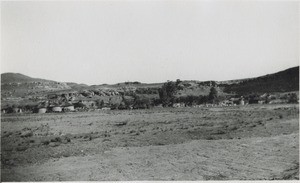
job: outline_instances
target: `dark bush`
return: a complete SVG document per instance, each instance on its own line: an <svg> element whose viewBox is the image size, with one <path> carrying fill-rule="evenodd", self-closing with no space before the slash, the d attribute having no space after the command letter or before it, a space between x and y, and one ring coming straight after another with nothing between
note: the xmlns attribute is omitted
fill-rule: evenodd
<svg viewBox="0 0 300 183"><path fill-rule="evenodd" d="M288 102L289 103L298 103L298 98L296 93L292 93L289 95Z"/></svg>
<svg viewBox="0 0 300 183"><path fill-rule="evenodd" d="M51 142L61 142L63 140L59 137L54 137L56 138L51 139Z"/></svg>

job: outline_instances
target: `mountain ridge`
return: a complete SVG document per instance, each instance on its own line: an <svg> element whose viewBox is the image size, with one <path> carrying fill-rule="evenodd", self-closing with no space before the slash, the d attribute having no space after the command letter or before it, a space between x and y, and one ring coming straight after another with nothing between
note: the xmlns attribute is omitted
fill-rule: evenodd
<svg viewBox="0 0 300 183"><path fill-rule="evenodd" d="M8 72L6 73L2 73L1 76L1 84L8 83L16 83L33 82L55 82L55 81L44 79L37 78L33 78L29 76L19 73Z"/></svg>
<svg viewBox="0 0 300 183"><path fill-rule="evenodd" d="M28 81L31 82L50 82L65 83L69 85L79 85L88 87L107 86L115 86L126 85L126 83L132 84L135 85L161 85L165 82L146 83L142 83L137 81L131 82L130 81L117 83L113 84L96 84L90 85L83 83L77 83L72 81L64 82L57 81L45 79L38 78L34 78L20 73L6 72L1 74L1 84L6 83L20 83ZM208 80L204 81L200 80L184 80L184 81L205 82L212 81L217 83L218 84L233 84L251 80L261 78L267 77L271 75L278 74L288 71L293 70L298 70L299 73L299 66L294 66L296 67L291 67L287 69L269 74L261 75L262 76L253 77L238 79L220 81L214 80Z"/></svg>
<svg viewBox="0 0 300 183"><path fill-rule="evenodd" d="M72 82L60 82L30 77L19 73L3 73L1 76L1 100L4 99L18 97L24 98L28 97L35 98L47 98L46 96L55 94L60 95L74 95L77 100L102 100L103 97L107 100L112 97L119 98L123 95L131 96L135 94L145 96L151 98L158 98L159 90L164 83L141 83L136 81L132 82L126 82L114 84L91 85L79 84ZM216 87L220 95L226 96L231 95L231 96L238 95L247 95L255 93L260 94L274 92L286 92L299 91L299 66L290 68L271 74L267 74L259 77L224 81L209 81L187 80L180 81L183 88L178 92L178 96L186 96L193 95L191 96L208 95L211 87ZM75 96L74 93L78 93Z"/></svg>

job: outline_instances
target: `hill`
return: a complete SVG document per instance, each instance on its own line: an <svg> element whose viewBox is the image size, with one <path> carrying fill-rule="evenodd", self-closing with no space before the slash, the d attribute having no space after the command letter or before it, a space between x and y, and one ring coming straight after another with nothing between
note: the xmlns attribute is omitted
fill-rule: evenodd
<svg viewBox="0 0 300 183"><path fill-rule="evenodd" d="M2 98L13 97L24 97L30 95L34 95L42 92L55 91L62 90L71 89L71 87L67 85L67 84L49 80L44 79L34 78L18 73L3 73L5 74L1 74L1 96Z"/></svg>
<svg viewBox="0 0 300 183"><path fill-rule="evenodd" d="M21 105L30 103L33 104L37 104L41 102L50 101L57 103L62 103L68 101L74 103L81 101L86 101L89 105L94 106L101 101L108 103L120 104L124 99L124 97L131 101L135 96L152 101L152 102L159 98L159 90L164 83L153 83L127 82L110 85L106 84L88 86L90 85L80 84L69 82L65 83L42 79L34 78L17 73L5 73L1 75L1 99L2 105ZM207 96L212 86L216 88L220 97L229 98L232 96L247 96L255 93L261 95L265 93L283 93L299 91L299 66L272 74L265 75L260 77L226 81L202 81L190 80L180 81L181 89L177 91L176 98L192 96Z"/></svg>
<svg viewBox="0 0 300 183"><path fill-rule="evenodd" d="M18 73L3 73L5 74L1 74L1 84L12 83L22 83L39 82L53 82L53 81L42 79L36 78L32 78L28 76Z"/></svg>
<svg viewBox="0 0 300 183"><path fill-rule="evenodd" d="M248 79L238 80L235 82L231 82L234 84L220 84L220 86L224 86L224 92L227 93L234 93L239 95L243 95L251 93L261 93L280 92L284 92L299 91L299 66L291 68L272 74L270 74L263 76L255 78Z"/></svg>

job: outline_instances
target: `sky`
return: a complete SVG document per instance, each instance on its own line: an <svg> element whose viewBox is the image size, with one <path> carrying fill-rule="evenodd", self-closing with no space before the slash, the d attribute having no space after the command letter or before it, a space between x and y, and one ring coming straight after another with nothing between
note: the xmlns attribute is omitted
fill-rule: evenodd
<svg viewBox="0 0 300 183"><path fill-rule="evenodd" d="M10 72L21 73L36 78L48 79L63 82L72 82L90 84L111 84L128 81L139 81L145 83L153 83L179 79L184 80L215 80L219 81L255 77L276 72L299 65L299 2L295 1L208 1L157 1L43 1L1 1L1 73Z"/></svg>

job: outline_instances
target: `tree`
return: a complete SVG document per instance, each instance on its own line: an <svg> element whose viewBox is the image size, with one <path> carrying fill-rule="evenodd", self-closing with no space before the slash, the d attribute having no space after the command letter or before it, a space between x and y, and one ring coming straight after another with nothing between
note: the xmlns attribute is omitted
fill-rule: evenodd
<svg viewBox="0 0 300 183"><path fill-rule="evenodd" d="M179 90L183 90L184 88L181 80L179 79L177 79L175 85L176 83L176 89Z"/></svg>
<svg viewBox="0 0 300 183"><path fill-rule="evenodd" d="M218 93L216 89L214 88L216 87L212 87L210 90L210 92L208 96L208 100L210 103L214 103L216 100L218 96Z"/></svg>
<svg viewBox="0 0 300 183"><path fill-rule="evenodd" d="M125 98L125 95L122 95L122 104L123 102L126 109L131 109L131 108L134 104L134 100L128 99ZM133 95L133 97L134 99L136 95Z"/></svg>
<svg viewBox="0 0 300 183"><path fill-rule="evenodd" d="M191 106L196 103L197 103L198 99L198 97L197 96L189 95L186 97L185 103L186 105Z"/></svg>
<svg viewBox="0 0 300 183"><path fill-rule="evenodd" d="M104 106L104 101L99 99L99 100L96 101L96 104L98 108L103 108Z"/></svg>
<svg viewBox="0 0 300 183"><path fill-rule="evenodd" d="M127 107L124 102L121 102L119 106L118 105L118 109L124 110L122 109L127 109Z"/></svg>
<svg viewBox="0 0 300 183"><path fill-rule="evenodd" d="M150 99L145 97L141 97L137 95L134 97L134 101L133 108L138 109L144 109L148 108L149 109L151 104Z"/></svg>
<svg viewBox="0 0 300 183"><path fill-rule="evenodd" d="M172 82L173 81L169 81L165 83L164 84L160 90L159 91L159 96L164 107L165 106L171 106L172 104L175 100L175 96L174 96L177 90L177 86L176 83Z"/></svg>
<svg viewBox="0 0 300 183"><path fill-rule="evenodd" d="M198 100L198 104L204 104L208 102L208 96L204 96L200 95Z"/></svg>

